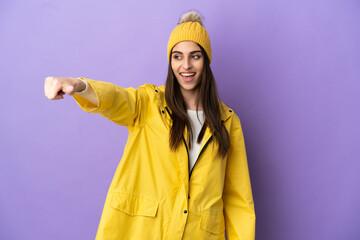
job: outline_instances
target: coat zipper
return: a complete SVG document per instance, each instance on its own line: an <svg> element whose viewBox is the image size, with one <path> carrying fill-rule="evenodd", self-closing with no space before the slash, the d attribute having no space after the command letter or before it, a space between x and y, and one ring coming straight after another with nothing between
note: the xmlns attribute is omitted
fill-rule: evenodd
<svg viewBox="0 0 360 240"><path fill-rule="evenodd" d="M201 150L197 158L193 167L190 172L189 177L189 182L191 177L194 167L195 169L196 164L198 161L202 153L205 149L211 140L212 140L213 136L214 135L212 135L205 144Z"/></svg>
<svg viewBox="0 0 360 240"><path fill-rule="evenodd" d="M201 155L211 140L212 140L213 136L213 134L207 141L201 150L197 158L193 167L190 172L189 177L189 182L191 177L194 167L195 169L196 164L198 161ZM182 138L186 148L188 157L188 166L189 164L189 153L188 149L184 136L182 136ZM167 111L170 117L171 117L171 115L167 107L164 108L167 110Z"/></svg>

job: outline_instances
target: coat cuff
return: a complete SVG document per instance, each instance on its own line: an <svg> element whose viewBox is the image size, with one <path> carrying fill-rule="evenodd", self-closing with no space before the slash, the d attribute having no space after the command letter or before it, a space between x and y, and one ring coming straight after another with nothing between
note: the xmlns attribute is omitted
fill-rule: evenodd
<svg viewBox="0 0 360 240"><path fill-rule="evenodd" d="M93 113L97 113L101 111L103 105L100 97L99 91L101 91L97 85L100 85L94 80L88 79L81 77L77 78L80 79L88 83L88 84L94 91L96 95L98 101L98 105L97 106L92 103L86 99L80 96L82 95L80 94L75 93L73 96L73 97L82 110L86 112Z"/></svg>

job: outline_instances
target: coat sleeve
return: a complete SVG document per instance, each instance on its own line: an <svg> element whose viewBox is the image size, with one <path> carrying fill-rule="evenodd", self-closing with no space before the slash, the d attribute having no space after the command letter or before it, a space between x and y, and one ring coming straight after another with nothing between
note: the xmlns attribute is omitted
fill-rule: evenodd
<svg viewBox="0 0 360 240"><path fill-rule="evenodd" d="M91 80L92 79L80 78L82 79L89 83L89 84L95 92L99 103L97 107L79 95L76 94L72 95L82 110L92 113L98 113L108 119L120 125L126 126L128 127L141 124L146 120L146 115L149 111L150 104L149 104L149 97L147 93L146 88L142 86L136 89L132 88L125 88L106 82Z"/></svg>
<svg viewBox="0 0 360 240"><path fill-rule="evenodd" d="M252 193L249 173L245 147L242 129L239 118L234 113L233 122L230 133L230 139L231 143L228 155L224 187L223 195L224 211L226 230L228 240L255 240L255 213Z"/></svg>

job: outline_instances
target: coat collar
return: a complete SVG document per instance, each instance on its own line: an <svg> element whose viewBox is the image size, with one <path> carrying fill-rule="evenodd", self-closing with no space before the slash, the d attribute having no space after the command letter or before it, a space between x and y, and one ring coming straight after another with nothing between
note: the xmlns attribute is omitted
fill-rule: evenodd
<svg viewBox="0 0 360 240"><path fill-rule="evenodd" d="M171 116L172 112L171 109L168 107L165 98L165 85L161 85L156 89L156 93L157 93L160 111L168 111L170 114ZM234 114L232 109L228 107L222 102L219 100L220 101L221 111L221 118L224 122L227 120Z"/></svg>

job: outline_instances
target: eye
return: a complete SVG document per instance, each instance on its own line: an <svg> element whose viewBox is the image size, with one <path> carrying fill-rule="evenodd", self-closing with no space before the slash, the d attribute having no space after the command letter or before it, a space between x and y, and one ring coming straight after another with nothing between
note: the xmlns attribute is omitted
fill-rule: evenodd
<svg viewBox="0 0 360 240"><path fill-rule="evenodd" d="M180 55L179 55L173 55L173 58L177 60L182 58L181 57Z"/></svg>
<svg viewBox="0 0 360 240"><path fill-rule="evenodd" d="M200 59L202 57L199 55L193 55L192 58L196 59Z"/></svg>

